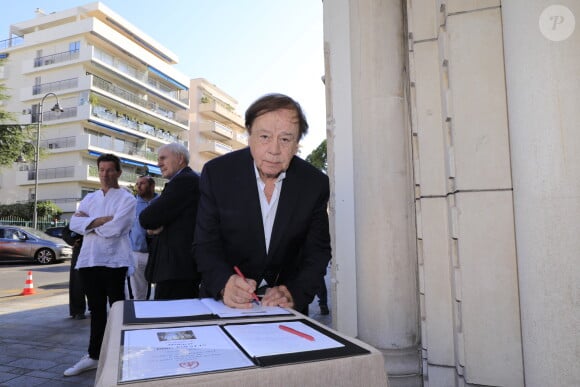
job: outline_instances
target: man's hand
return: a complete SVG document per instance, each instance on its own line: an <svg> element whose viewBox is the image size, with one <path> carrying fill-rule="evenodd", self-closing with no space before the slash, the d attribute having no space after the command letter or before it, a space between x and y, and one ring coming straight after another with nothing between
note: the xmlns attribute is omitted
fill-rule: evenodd
<svg viewBox="0 0 580 387"><path fill-rule="evenodd" d="M112 220L113 220L113 216L102 216L104 217L99 217L94 219L86 228L87 230L89 229L93 229L101 226ZM75 214L75 216L81 216L86 217L89 215L79 215ZM83 214L85 213L80 212Z"/></svg>
<svg viewBox="0 0 580 387"><path fill-rule="evenodd" d="M262 300L262 305L267 306L278 306L286 308L293 308L294 306L293 298L286 286L280 285L272 288L268 288Z"/></svg>
<svg viewBox="0 0 580 387"><path fill-rule="evenodd" d="M252 308L253 297L252 296L256 289L257 284L255 280L249 279L245 280L236 274L234 274L228 279L223 292L223 301L225 305L235 308L247 309Z"/></svg>
<svg viewBox="0 0 580 387"><path fill-rule="evenodd" d="M160 234L163 230L163 226L158 227L160 228L154 229L146 229L147 235L152 236Z"/></svg>

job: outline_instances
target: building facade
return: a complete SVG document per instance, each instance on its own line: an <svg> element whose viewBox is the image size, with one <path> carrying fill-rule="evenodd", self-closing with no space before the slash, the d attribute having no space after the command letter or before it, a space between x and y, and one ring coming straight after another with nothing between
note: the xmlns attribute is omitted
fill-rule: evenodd
<svg viewBox="0 0 580 387"><path fill-rule="evenodd" d="M175 69L178 57L100 2L95 2L82 6L49 14L37 11L37 18L11 25L10 38L0 43L0 54L6 59L0 75L11 97L3 108L16 114L20 125L38 125L40 120L40 140L41 156L38 167L38 191L34 191L35 177L33 160L2 171L0 183L0 200L3 204L33 200L35 193L39 201L52 200L67 214L72 214L85 194L100 188L95 159L102 153L113 153L121 158L123 173L119 181L122 186L132 185L140 174L148 173L158 179L158 186L164 185L157 164L157 149L164 144L180 142L188 146L189 134L189 78ZM50 112L57 98L64 112ZM44 100L42 117L39 117L39 104Z"/></svg>
<svg viewBox="0 0 580 387"><path fill-rule="evenodd" d="M189 119L190 125L189 140L191 159L190 167L200 173L204 164L211 159L248 145L248 137L243 118L237 112L238 104L236 100L215 85L202 78L190 80L190 114Z"/></svg>
<svg viewBox="0 0 580 387"><path fill-rule="evenodd" d="M580 108L580 30L576 21L580 15L580 3L575 0L550 1L546 0L341 0L324 2L324 37L329 171L332 187L330 211L333 230L333 324L341 331L354 335L383 351L390 386L580 386L580 272L578 226L580 215Z"/></svg>

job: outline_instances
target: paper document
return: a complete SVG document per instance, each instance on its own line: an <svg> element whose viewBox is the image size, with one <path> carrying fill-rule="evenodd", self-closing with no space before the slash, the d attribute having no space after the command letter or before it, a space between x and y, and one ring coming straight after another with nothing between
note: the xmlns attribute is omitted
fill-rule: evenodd
<svg viewBox="0 0 580 387"><path fill-rule="evenodd" d="M245 324L235 324L223 326L224 328L251 357L259 357L334 348L344 347L344 345L313 328L299 321L282 321L284 322Z"/></svg>
<svg viewBox="0 0 580 387"><path fill-rule="evenodd" d="M155 318L176 317L180 317L202 315L213 314L199 299L180 299L182 300L144 301L134 301L133 304L136 318Z"/></svg>
<svg viewBox="0 0 580 387"><path fill-rule="evenodd" d="M209 308L213 314L217 315L220 317L248 317L259 316L282 315L291 315L291 312L281 307L265 306L258 305L254 303L251 309L240 309L227 306L221 301L216 301L215 299L205 298L200 301Z"/></svg>
<svg viewBox="0 0 580 387"><path fill-rule="evenodd" d="M183 327L158 329L127 330L123 332L123 345L121 351L121 370L118 382L123 382L180 375L250 367L254 366L253 362L244 354L218 326Z"/></svg>

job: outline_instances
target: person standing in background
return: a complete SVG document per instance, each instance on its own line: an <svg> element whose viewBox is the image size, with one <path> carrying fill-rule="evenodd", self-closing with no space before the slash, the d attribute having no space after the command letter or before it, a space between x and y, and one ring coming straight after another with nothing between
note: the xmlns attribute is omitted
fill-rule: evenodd
<svg viewBox="0 0 580 387"><path fill-rule="evenodd" d="M86 303L86 298L84 289L79 271L75 268L82 245L83 236L71 230L70 229L69 224L63 228L62 238L66 243L72 246L72 255L69 274L69 313L72 319L81 320L85 319Z"/></svg>
<svg viewBox="0 0 580 387"><path fill-rule="evenodd" d="M146 278L155 285L154 300L163 300L194 298L198 298L200 276L191 250L193 241L199 196L199 177L189 166L189 152L187 148L179 143L172 143L160 147L158 153L158 164L164 178L169 179L159 197L154 200L141 212L139 219L141 226L148 230L149 234L157 236L152 241L148 265L146 269Z"/></svg>
<svg viewBox="0 0 580 387"><path fill-rule="evenodd" d="M83 236L83 242L76 266L80 273L84 286L91 315L90 337L87 355L83 357L73 366L64 371L64 376L73 376L97 367L107 321L107 300L110 307L115 302L125 299L124 285L128 268L132 266L131 248L129 235L135 216L136 201L129 191L119 187L118 180L122 173L119 158L112 154L103 154L96 159L101 189L88 194L81 202L77 211L71 218L70 226L71 230Z"/></svg>
<svg viewBox="0 0 580 387"><path fill-rule="evenodd" d="M150 176L145 175L138 178L135 185L136 193L136 214L130 234L131 245L133 252L134 268L134 272L127 277L127 285L129 298L136 300L144 300L148 298L149 294L150 286L145 276L145 271L149 255L149 245L152 237L147 235L147 231L139 224L139 215L158 195L155 191L155 180Z"/></svg>

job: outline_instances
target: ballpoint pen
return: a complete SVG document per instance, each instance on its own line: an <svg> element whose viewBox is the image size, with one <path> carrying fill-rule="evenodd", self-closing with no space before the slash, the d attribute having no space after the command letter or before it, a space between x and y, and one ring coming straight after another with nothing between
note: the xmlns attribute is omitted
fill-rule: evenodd
<svg viewBox="0 0 580 387"><path fill-rule="evenodd" d="M293 334L308 340L311 341L315 341L315 339L314 337L310 335L299 331L285 325L280 324L279 327L281 329L285 331Z"/></svg>
<svg viewBox="0 0 580 387"><path fill-rule="evenodd" d="M241 277L245 282L247 280L241 271L237 266L234 266L234 269L237 275ZM259 305L261 305L261 303L258 297L255 293L256 292L252 292L252 296L254 299L258 304Z"/></svg>

